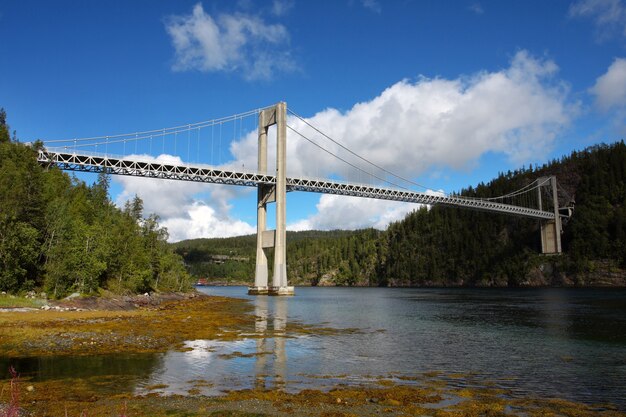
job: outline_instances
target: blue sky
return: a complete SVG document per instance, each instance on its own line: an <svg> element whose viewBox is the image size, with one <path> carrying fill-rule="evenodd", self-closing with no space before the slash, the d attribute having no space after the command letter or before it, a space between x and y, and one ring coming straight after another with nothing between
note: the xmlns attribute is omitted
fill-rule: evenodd
<svg viewBox="0 0 626 417"><path fill-rule="evenodd" d="M626 132L626 2L619 0L530 1L411 1L351 0L319 1L278 0L270 1L12 1L0 0L0 105L6 109L10 125L23 141L109 135L175 126L243 112L280 101L358 153L433 190L449 192L493 178L498 172L543 162L599 142L621 140ZM115 177L111 197L119 204L137 192L144 200L147 211L159 213L173 240L194 237L223 236L253 232L256 223L254 190ZM288 223L292 229L379 227L403 217L414 205L295 193L288 196ZM206 156L202 163L254 167L254 120L246 119L235 136L224 136L221 156ZM289 173L306 175L341 176L345 174L336 162L314 153L290 135ZM163 147L153 157L175 154L172 149ZM177 152L182 161L190 154ZM208 142L209 130L201 138ZM80 176L90 183L94 177ZM295 119L290 123L304 129Z"/></svg>

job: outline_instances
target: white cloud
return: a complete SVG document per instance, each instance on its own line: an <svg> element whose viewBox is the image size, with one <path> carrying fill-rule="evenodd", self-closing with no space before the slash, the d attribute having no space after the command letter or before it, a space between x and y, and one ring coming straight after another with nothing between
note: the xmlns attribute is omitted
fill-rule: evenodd
<svg viewBox="0 0 626 417"><path fill-rule="evenodd" d="M554 62L534 58L523 50L515 55L507 68L451 79L421 77L414 82L403 80L391 86L369 101L358 103L345 112L328 107L305 120L364 157L407 178L416 178L428 171L446 169L463 170L475 165L481 156L489 152L504 154L517 164L543 158L549 151L555 139L568 125L578 110L578 105L569 101L567 89L556 76L558 69ZM229 203L242 187L210 187L211 199L201 204L195 196L203 185L179 182L171 186L162 180L153 185L146 180L129 178L121 180L125 188L122 198L129 198L136 192L144 199L147 212L153 211L162 216L174 239L200 236L222 236L253 232L252 226L232 218ZM402 203L322 195L315 215L290 225L292 230L375 227L384 228L419 206ZM354 169L317 148L288 130L287 163L289 176L340 177L351 181L368 182L366 176L354 173ZM225 166L253 168L257 166L257 137L255 130L239 141L232 142L230 150L235 159ZM297 118L289 116L288 125L315 141L326 149L381 176L385 174L355 158L324 138ZM269 173L274 170L275 146L269 146Z"/></svg>
<svg viewBox="0 0 626 417"><path fill-rule="evenodd" d="M356 104L346 112L330 108L313 115L307 121L362 156L405 177L414 178L430 169L442 166L455 169L464 169L471 166L486 152L504 153L515 163L526 162L530 159L539 159L549 151L556 136L566 127L577 110L577 106L568 103L568 90L557 80L551 80L558 70L554 62L536 60L523 51L515 55L509 68L494 72L485 72L452 80L421 78L414 83L404 80L393 85L371 100ZM288 174L327 177L333 174L358 181L358 177L348 174L356 170L315 147L288 129ZM293 117L289 117L288 124L330 151L360 165L364 164ZM248 137L231 145L231 152L239 162L251 167L256 166L256 133L251 133ZM270 162L275 157L274 149L270 146Z"/></svg>
<svg viewBox="0 0 626 417"><path fill-rule="evenodd" d="M605 73L597 79L595 84L590 90L595 97L597 106L604 111L614 108L626 108L626 59L622 58L616 58Z"/></svg>
<svg viewBox="0 0 626 417"><path fill-rule="evenodd" d="M203 191L207 186L199 183L126 176L114 176L113 181L120 183L123 187L123 191L117 196L116 203L119 207L123 207L124 203L137 195L144 201L144 214L157 213L162 219L185 215L185 207L193 202L192 196ZM174 164L182 164L180 157L175 157L168 155L161 155L156 158L145 155L129 155L128 158Z"/></svg>
<svg viewBox="0 0 626 417"><path fill-rule="evenodd" d="M382 8L378 0L362 0L361 2L364 7L376 13L381 13L382 9Z"/></svg>
<svg viewBox="0 0 626 417"><path fill-rule="evenodd" d="M221 14L215 18L205 12L201 4L197 3L190 15L171 16L166 22L166 29L171 38L175 51L174 71L198 70L204 72L238 72L247 80L270 79L277 71L293 71L295 65L287 48L289 41L289 33L282 24L267 24L261 17L245 14Z"/></svg>
<svg viewBox="0 0 626 417"><path fill-rule="evenodd" d="M597 29L597 34L601 40L605 39L613 35L617 32L626 37L626 7L622 0L578 0L570 6L569 13L571 17L587 17L593 19Z"/></svg>
<svg viewBox="0 0 626 417"><path fill-rule="evenodd" d="M401 81L388 88L372 100L356 104L345 113L329 107L306 120L347 147L379 165L407 178L415 178L428 170L446 168L461 170L474 166L482 155L488 152L504 154L514 163L518 164L543 158L550 150L555 139L569 124L578 111L578 104L569 102L567 88L555 76L559 68L551 61L535 59L523 50L514 56L508 68L499 71L485 72L450 80L422 77L415 82ZM396 220L412 208L395 203L322 196L318 205L318 214L290 226L295 229L314 227L329 229L374 226L383 228L382 219ZM368 182L364 175L354 175L354 169L317 148L288 130L288 176L325 177L336 176L353 181ZM382 177L387 175L343 151L294 117L289 117L287 124L332 152ZM231 145L231 151L240 165L256 167L256 135L254 131L244 139ZM270 173L275 155L274 147L269 147ZM371 219L369 224L358 219Z"/></svg>
<svg viewBox="0 0 626 417"><path fill-rule="evenodd" d="M170 242L187 239L203 237L221 237L234 236L254 233L257 229L249 224L233 218L230 214L231 207L229 201L249 190L240 188L220 185L210 185L192 182L125 176L114 176L113 180L122 185L123 189L116 199L116 203L119 207L123 207L125 202L137 195L144 201L144 215L155 213L161 218L160 224L168 229ZM182 164L181 158L169 155L161 155L156 158L145 155L130 155L129 159L138 159L150 161L165 162L172 164ZM200 193L210 195L201 200L197 198Z"/></svg>
<svg viewBox="0 0 626 417"><path fill-rule="evenodd" d="M305 219L289 225L288 230L300 231L305 230L332 230L336 229L353 230L370 227L385 229L390 222L400 220L405 217L407 213L417 208L416 204L401 203L383 200L372 200L356 197L351 197L332 195L321 195L319 202L316 206L317 213Z"/></svg>
<svg viewBox="0 0 626 417"><path fill-rule="evenodd" d="M420 208L419 204L399 202L384 200L374 200L357 197L349 197L325 194L321 196L319 203L316 205L317 213L307 218L287 226L289 230L299 231L304 230L332 230L336 229L353 230L372 227L381 230L386 229L389 224L403 219L409 213ZM428 189L427 194L444 195L441 191L435 192Z"/></svg>
<svg viewBox="0 0 626 417"><path fill-rule="evenodd" d="M272 7L272 13L277 16L281 16L286 14L293 8L294 4L294 0L273 0Z"/></svg>
<svg viewBox="0 0 626 417"><path fill-rule="evenodd" d="M469 10L478 15L480 15L484 14L484 10L481 4L477 2L473 3L468 7Z"/></svg>
<svg viewBox="0 0 626 417"><path fill-rule="evenodd" d="M238 220L221 218L213 208L201 202L195 202L186 208L188 216L184 217L169 218L161 222L161 225L167 228L170 236L170 241L178 241L186 239L236 236L256 233L256 228L242 221Z"/></svg>

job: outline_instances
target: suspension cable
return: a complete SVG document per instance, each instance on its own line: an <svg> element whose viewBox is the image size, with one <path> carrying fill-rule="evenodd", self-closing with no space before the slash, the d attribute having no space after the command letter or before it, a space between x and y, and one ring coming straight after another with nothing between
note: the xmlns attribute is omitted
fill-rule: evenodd
<svg viewBox="0 0 626 417"><path fill-rule="evenodd" d="M206 127L220 125L220 147L219 151L221 155L221 132L223 124L234 121L234 133L236 137L237 119L243 124L243 119L252 115L258 114L264 110L274 107L268 106L224 117L183 125L165 128L121 134L80 138L49 140L44 143L54 143L73 142L73 144L64 146L66 148L76 148L103 145L107 146L111 144L120 143L135 142L135 150L139 140L152 139L162 136L163 142L162 146L165 147L165 136L173 134L176 142L178 133L188 132L188 151L189 155L189 135L192 129L197 129L198 136L200 130ZM289 108L288 112L294 116L319 134L359 159L385 173L409 184L428 190L430 188L397 174L356 153L328 135ZM287 125L289 129L325 152L363 173L390 185L407 190L409 189L366 170L352 163L323 147L292 127ZM538 179L515 191L501 196L484 198L469 197L465 198L489 201L511 198L530 192L532 188L538 188L549 182L549 178L540 183ZM210 155L213 159L213 149ZM566 192L567 197L571 198Z"/></svg>
<svg viewBox="0 0 626 417"><path fill-rule="evenodd" d="M397 174L386 169L356 153L331 137L313 125L304 118L292 110L288 109L289 112L312 129L351 154L388 174L401 180L424 189L428 190L429 188ZM484 200L488 201L513 197L521 194L539 180L536 180L516 191L501 196L486 198L477 198L480 200ZM547 180L546 179L543 183L536 186L539 187L545 184ZM328 152L329 151L316 144L315 145ZM331 154L340 159L337 155ZM386 183L391 183L385 180L384 180ZM306 139L310 141L307 137ZM342 161L347 162L342 159Z"/></svg>
<svg viewBox="0 0 626 417"><path fill-rule="evenodd" d="M229 116L188 124L165 128L121 134L97 136L81 138L46 140L45 143L52 143L76 141L86 141L128 137L134 135L147 137L152 136L157 137L168 134L184 132L196 128L202 128L214 125L227 123L238 118L246 117L257 114L266 109L273 107L274 106L269 106L252 110Z"/></svg>
<svg viewBox="0 0 626 417"><path fill-rule="evenodd" d="M406 182L424 189L427 190L430 188L403 177L390 171L359 155L345 146L339 142L335 140L310 123L304 118L288 108L288 111L300 120L320 134L326 138L342 148L358 158L390 175L399 179Z"/></svg>
<svg viewBox="0 0 626 417"><path fill-rule="evenodd" d="M540 185L539 182L538 184L539 179L536 179L536 180L517 190L501 196L485 198L480 198L481 200L485 200L489 201L499 199L514 197L522 194L528 192L533 184L537 183L533 188L537 188L542 186L546 184L549 180L549 179L544 180Z"/></svg>
<svg viewBox="0 0 626 417"><path fill-rule="evenodd" d="M380 177L357 166L344 159L318 144L301 133L289 125L287 123L287 128L288 128L295 133L311 143L325 152L347 164L356 169L368 175L386 183L399 188L409 190L405 187L404 187Z"/></svg>

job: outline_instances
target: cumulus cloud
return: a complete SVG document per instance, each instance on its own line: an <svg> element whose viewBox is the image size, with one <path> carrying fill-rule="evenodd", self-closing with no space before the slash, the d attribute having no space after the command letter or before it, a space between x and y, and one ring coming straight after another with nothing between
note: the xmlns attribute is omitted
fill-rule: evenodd
<svg viewBox="0 0 626 417"><path fill-rule="evenodd" d="M169 241L177 241L187 239L203 237L223 237L243 235L256 232L256 228L249 224L233 218L230 214L231 207L229 201L248 190L237 187L231 187L220 185L209 185L200 183L126 176L114 176L112 180L118 183L123 187L122 192L117 196L116 203L119 207L123 207L125 203L136 195L144 201L144 214L156 213L161 219L160 224L168 229ZM169 155L161 155L155 158L145 155L130 155L129 159L136 159L182 165L181 158ZM200 193L205 197L199 197Z"/></svg>
<svg viewBox="0 0 626 417"><path fill-rule="evenodd" d="M474 166L482 155L488 152L504 154L515 164L540 159L549 152L555 139L569 124L578 111L578 105L568 100L568 89L556 76L558 68L552 61L533 58L525 51L520 51L512 59L508 68L455 79L429 78L423 77L414 82L403 80L393 85L371 100L357 104L344 112L329 107L305 120L365 158L406 178L416 178L431 169L447 169L462 170ZM294 229L300 230L309 227L329 229L371 226L384 227L383 223L399 219L412 208L394 203L357 200L342 197L322 196L315 216L290 225ZM344 162L315 147L288 129L288 176L333 177L353 181L382 183L378 178L369 178ZM396 183L400 181L350 155L292 115L287 121L290 127L320 144L323 148L368 171ZM256 166L256 134L252 133L247 137L231 145L231 152L241 164ZM275 159L275 149L269 147L269 160ZM370 219L370 223L360 222L358 218Z"/></svg>
<svg viewBox="0 0 626 417"><path fill-rule="evenodd" d="M516 165L541 158L549 152L554 141L578 112L578 104L570 102L568 90L557 77L558 68L552 61L535 58L521 50L504 69L451 79L421 77L415 81L403 80L391 86L369 101L358 103L346 111L327 108L304 120L365 158L408 179L414 179L433 169L463 170L474 166L482 155L489 152L506 155ZM175 182L171 187L160 180L152 186L146 179L123 178L125 190L122 198L130 198L136 191L146 202L146 211L153 211L164 217L173 239L202 236L223 236L254 232L252 226L232 218L229 203L241 187L210 187L210 199L205 203L194 195L207 190L200 184ZM356 182L372 182L388 186L380 177L399 184L399 180L351 155L294 116L290 116L287 143L288 175L344 179ZM316 214L290 225L291 230L375 227L383 229L391 222L399 219L418 206L403 203L323 195L318 202ZM253 168L257 166L257 135L255 130L231 144L230 151L235 158L224 166ZM328 151L369 172L373 172L378 178L371 178L299 137L294 131L300 132ZM275 146L269 146L269 173L274 170Z"/></svg>
<svg viewBox="0 0 626 417"><path fill-rule="evenodd" d="M214 17L205 12L200 2L194 6L191 14L172 16L166 20L166 30L170 36L175 52L174 70L179 71L197 70L204 72L239 72L246 80L268 79L278 71L290 71L296 68L287 48L289 41L289 33L282 24L269 24L257 16L245 14L222 14ZM275 2L274 7L278 4L281 11L286 11L286 2Z"/></svg>
<svg viewBox="0 0 626 417"><path fill-rule="evenodd" d="M381 13L382 9L382 8L380 4L377 0L362 0L361 2L364 7L376 13Z"/></svg>
<svg viewBox="0 0 626 417"><path fill-rule="evenodd" d="M561 82L553 79L558 69L552 61L539 60L522 51L515 55L508 68L493 72L483 72L470 76L450 80L439 78L421 78L414 82L403 80L391 86L370 101L359 103L344 112L331 108L321 111L306 120L361 156L406 177L414 178L434 167L464 169L471 166L486 152L504 153L515 163L521 163L546 154L557 136L570 122L578 107L568 102L568 92ZM335 175L350 179L354 168L311 145L292 131L288 129L288 171L290 175L323 176ZM368 170L373 169L347 153L294 117L290 117L288 123L290 127L317 142L330 152L341 155ZM246 166L256 166L256 134L253 133L244 139L231 145L231 153Z"/></svg>
<svg viewBox="0 0 626 417"><path fill-rule="evenodd" d="M580 0L575 2L570 6L569 13L570 17L585 17L593 19L595 25L597 29L597 34L601 40L605 39L612 36L616 33L626 37L626 7L622 0Z"/></svg>
<svg viewBox="0 0 626 417"><path fill-rule="evenodd" d="M476 3L472 3L468 8L468 9L477 15L481 15L484 14L484 10L481 4L477 2Z"/></svg>
<svg viewBox="0 0 626 417"><path fill-rule="evenodd" d="M288 225L288 230L298 231L305 230L332 230L336 229L353 230L372 227L381 230L386 229L389 224L403 219L410 212L420 208L419 204L380 200L371 200L358 197L347 197L327 194L321 196L319 203L316 205L317 213L307 218ZM427 190L428 194L444 195L442 191Z"/></svg>
<svg viewBox="0 0 626 417"><path fill-rule="evenodd" d="M166 219L160 223L169 230L170 240L174 242L186 239L236 236L256 233L256 228L242 221L229 218L225 219L218 215L215 209L199 201L195 201L194 203L186 207L187 213L187 217L178 217Z"/></svg>
<svg viewBox="0 0 626 417"><path fill-rule="evenodd" d="M293 7L294 5L294 1L292 0L273 0L272 7L272 13L277 16L281 16L288 13Z"/></svg>
<svg viewBox="0 0 626 417"><path fill-rule="evenodd" d="M626 108L626 59L622 58L616 58L605 73L597 79L595 85L591 88L591 92L595 97L597 106L602 110L607 111L613 108Z"/></svg>

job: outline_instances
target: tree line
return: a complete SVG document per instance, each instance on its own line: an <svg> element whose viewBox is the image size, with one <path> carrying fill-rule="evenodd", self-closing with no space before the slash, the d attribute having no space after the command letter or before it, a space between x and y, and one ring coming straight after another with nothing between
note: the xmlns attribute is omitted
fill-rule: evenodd
<svg viewBox="0 0 626 417"><path fill-rule="evenodd" d="M143 202L137 197L127 203L123 209L117 208L109 198L109 176L100 173L96 182L90 186L54 167L42 168L37 161L38 142L30 146L17 142L15 132L11 138L4 108L0 112L0 290L11 293L34 290L42 290L52 297L61 297L71 292L95 294L104 289L119 293L132 293L152 291L179 291L191 288L191 279L184 266L182 260L167 243L167 231L159 226L157 216L151 214L144 219Z"/></svg>
<svg viewBox="0 0 626 417"><path fill-rule="evenodd" d="M597 145L539 166L531 166L500 174L493 181L458 191L463 196L485 198L502 195L527 186L540 177L556 175L561 187L561 193L575 202L574 214L564 226L562 238L564 254L560 256L546 256L541 254L539 222L531 219L438 206L418 208L401 221L392 224L385 230L287 232L287 259L289 280L296 284L325 285L414 286L513 286L536 285L598 285L599 281L592 277L601 273L622 277L613 283L626 286L626 145L621 142ZM252 281L254 272L255 235L228 239L200 239L175 243L175 250L185 258L193 273L202 277ZM209 259L212 254L235 254L249 258L248 262L234 261L217 265Z"/></svg>

